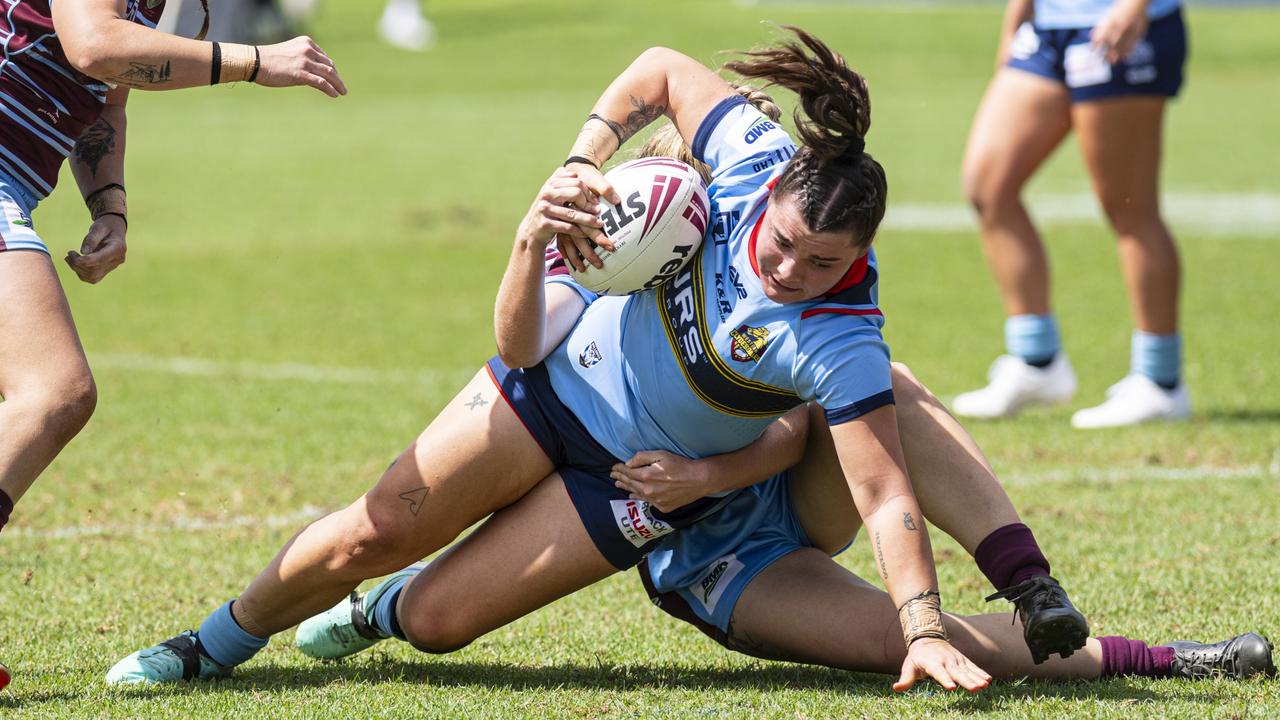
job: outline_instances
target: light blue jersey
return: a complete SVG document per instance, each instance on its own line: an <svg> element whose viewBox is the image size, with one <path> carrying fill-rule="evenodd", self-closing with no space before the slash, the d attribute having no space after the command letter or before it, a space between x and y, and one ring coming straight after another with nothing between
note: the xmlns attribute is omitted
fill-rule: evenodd
<svg viewBox="0 0 1280 720"><path fill-rule="evenodd" d="M749 444L775 419L802 402L814 400L826 409L829 422L836 425L893 402L888 349L882 337L883 316L877 306L877 270L873 253L859 261L829 295L803 303L777 304L765 296L753 261L756 236L774 182L797 149L785 131L737 95L720 103L705 119L696 136L693 152L714 170L709 194L713 221L699 253L686 269L661 288L626 297L601 297L590 303L576 327L545 361L557 397L576 415L600 444L623 460L642 450L660 449L694 458L729 452ZM561 275L548 281L572 282Z"/></svg>
<svg viewBox="0 0 1280 720"><path fill-rule="evenodd" d="M1047 29L1090 28L1097 25L1114 4L1114 0L1035 0L1033 24L1038 28ZM1147 12L1148 19L1156 19L1165 17L1179 8L1182 4L1181 0L1151 0Z"/></svg>

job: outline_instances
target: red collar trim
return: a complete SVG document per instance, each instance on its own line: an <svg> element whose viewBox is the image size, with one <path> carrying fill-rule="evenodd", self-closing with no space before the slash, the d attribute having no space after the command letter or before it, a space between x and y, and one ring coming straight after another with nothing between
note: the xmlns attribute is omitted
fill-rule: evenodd
<svg viewBox="0 0 1280 720"><path fill-rule="evenodd" d="M854 261L844 276L829 290L824 295L828 297L843 291L858 284L865 279L867 272L869 251ZM758 236L768 209L761 214L751 231L748 248L750 265L757 278L761 279L756 252ZM767 185L770 195L776 185L779 178L774 178ZM766 195L765 202L767 203L768 195Z"/></svg>

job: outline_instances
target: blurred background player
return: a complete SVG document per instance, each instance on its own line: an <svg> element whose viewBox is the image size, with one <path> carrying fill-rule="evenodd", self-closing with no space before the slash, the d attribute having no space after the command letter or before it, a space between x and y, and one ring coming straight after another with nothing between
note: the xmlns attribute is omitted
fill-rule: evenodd
<svg viewBox="0 0 1280 720"><path fill-rule="evenodd" d="M92 219L78 252L70 251L65 260L83 282L97 283L125 260L128 221L124 182L125 106L130 89L169 90L243 80L273 87L309 85L334 97L346 92L331 60L306 37L262 48L174 37L154 30L164 8L164 1L120 4L112 0L58 0L54 10L48 0L23 0L10 4L0 24L6 39L0 65L0 297L0 487L0 530L7 523L14 506L39 475L88 421L97 403L96 386L47 246L35 231L30 213L54 189L63 161L70 156L72 172ZM0 686L8 673L0 666Z"/></svg>
<svg viewBox="0 0 1280 720"><path fill-rule="evenodd" d="M1076 391L1077 380L1061 344L1058 324L1050 308L1048 263L1041 239L1020 198L1022 187L1070 131L1075 130L1096 196L1116 236L1134 320L1130 374L1111 387L1103 404L1075 412L1071 424L1081 428L1120 426L1155 420L1182 420L1189 416L1189 401L1182 375L1182 346L1178 329L1179 255L1160 213L1158 185L1164 108L1181 87L1187 44L1180 0L1008 0L995 75L978 110L969 137L964 164L965 193L977 211L984 251L1004 300L1006 353L992 364L987 387L958 395L952 408L961 416L991 418L1012 416L1026 406L1067 402Z"/></svg>
<svg viewBox="0 0 1280 720"><path fill-rule="evenodd" d="M387 0L376 26L379 36L387 43L395 47L414 52L422 52L430 49L435 44L436 34L435 26L426 18L419 0ZM321 0L280 0L280 7L288 18L297 23L306 23L315 15Z"/></svg>

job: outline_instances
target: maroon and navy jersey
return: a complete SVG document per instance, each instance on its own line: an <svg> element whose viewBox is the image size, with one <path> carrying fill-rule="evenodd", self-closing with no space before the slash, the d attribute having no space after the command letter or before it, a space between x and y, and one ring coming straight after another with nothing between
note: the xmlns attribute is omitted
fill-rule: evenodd
<svg viewBox="0 0 1280 720"><path fill-rule="evenodd" d="M0 170L25 187L37 200L47 196L55 186L61 165L84 130L97 120L105 103L108 85L74 70L65 56L51 19L50 0L0 0ZM154 29L164 8L164 0L127 0L124 19Z"/></svg>

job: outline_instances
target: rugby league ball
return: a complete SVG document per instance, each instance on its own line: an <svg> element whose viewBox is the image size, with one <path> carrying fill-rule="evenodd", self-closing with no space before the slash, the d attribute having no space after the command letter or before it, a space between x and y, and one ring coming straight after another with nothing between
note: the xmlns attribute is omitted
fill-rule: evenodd
<svg viewBox="0 0 1280 720"><path fill-rule="evenodd" d="M657 287L680 271L695 254L702 242L709 216L709 201L700 175L688 165L672 158L650 157L631 161L610 170L605 176L623 201L616 206L603 201L597 209L605 233L615 245L614 251L596 248L604 267L598 268L588 264L583 272L571 271L577 282L593 292L610 295L626 295Z"/></svg>

